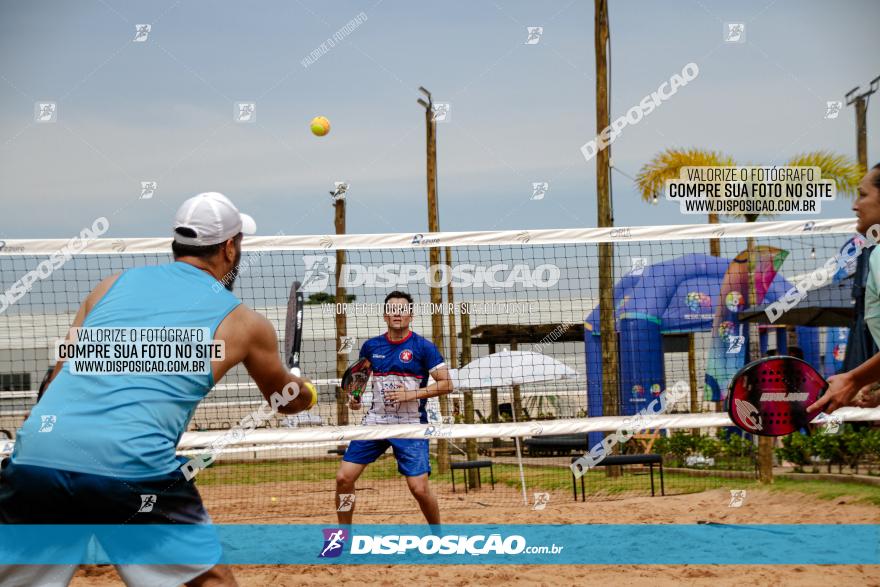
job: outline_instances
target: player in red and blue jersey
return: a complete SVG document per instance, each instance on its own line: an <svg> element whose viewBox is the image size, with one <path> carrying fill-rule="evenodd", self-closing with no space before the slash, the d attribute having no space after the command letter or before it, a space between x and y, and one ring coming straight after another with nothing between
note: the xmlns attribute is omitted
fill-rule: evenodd
<svg viewBox="0 0 880 587"><path fill-rule="evenodd" d="M449 394L454 388L443 358L435 345L410 329L413 301L409 293L394 291L385 296L384 318L389 330L384 334L366 341L361 348L360 357L369 359L372 370L372 400L362 425L427 423L426 403L428 398ZM417 501L428 523L440 524L438 503L427 482L430 472L429 439L384 439L380 440L357 440L350 442L336 477L337 513L339 524L352 524L353 502L347 499L343 500L345 507L340 507L340 495L353 495L356 481L367 466L392 447L401 474L405 476L409 489ZM357 411L361 408L361 402L350 397L349 407ZM428 385L429 374L436 382Z"/></svg>

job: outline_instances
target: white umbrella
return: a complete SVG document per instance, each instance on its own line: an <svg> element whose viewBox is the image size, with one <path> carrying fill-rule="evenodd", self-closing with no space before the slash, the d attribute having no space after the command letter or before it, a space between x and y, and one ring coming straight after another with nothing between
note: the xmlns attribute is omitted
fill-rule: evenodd
<svg viewBox="0 0 880 587"><path fill-rule="evenodd" d="M529 351L513 351L505 350L473 361L452 374L455 387L469 389L511 386L577 377L577 372L561 362L549 356Z"/></svg>

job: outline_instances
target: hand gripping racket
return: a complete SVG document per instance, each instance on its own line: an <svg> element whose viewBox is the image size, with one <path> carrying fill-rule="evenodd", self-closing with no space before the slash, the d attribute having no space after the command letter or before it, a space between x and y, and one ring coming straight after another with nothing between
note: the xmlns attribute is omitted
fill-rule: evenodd
<svg viewBox="0 0 880 587"><path fill-rule="evenodd" d="M735 375L729 387L725 407L729 416L736 426L747 432L761 436L784 436L806 427L813 418L805 412L807 407L819 399L830 384L811 366L801 359L788 356L776 356L761 359L748 364Z"/></svg>
<svg viewBox="0 0 880 587"><path fill-rule="evenodd" d="M285 357L286 363L292 374L298 377L301 375L300 366L300 352L302 341L303 317L303 295L300 289L301 285L299 281L294 281L291 287L288 302L285 326Z"/></svg>
<svg viewBox="0 0 880 587"><path fill-rule="evenodd" d="M342 378L342 388L354 399L359 402L361 396L365 390L372 374L372 368L368 358L362 358L347 368Z"/></svg>

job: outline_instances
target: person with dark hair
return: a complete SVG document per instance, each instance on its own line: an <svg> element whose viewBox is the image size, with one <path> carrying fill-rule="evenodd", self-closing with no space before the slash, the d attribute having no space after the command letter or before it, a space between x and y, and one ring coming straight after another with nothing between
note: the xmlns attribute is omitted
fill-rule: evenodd
<svg viewBox="0 0 880 587"><path fill-rule="evenodd" d="M393 291L386 296L383 316L388 328L385 334L367 340L360 349L360 358L368 359L372 369L372 400L363 421L363 425L405 424L428 423L426 404L428 398L445 395L453 391L453 384L443 358L435 345L410 329L413 311L413 299L407 292ZM338 523L348 525L352 524L354 500L350 497L344 501L340 496L353 496L356 482L367 466L377 459L391 447L398 464L398 471L405 476L407 484L429 524L440 524L439 504L429 485L428 478L431 471L428 439L386 439L382 440L355 440L350 443L336 477L336 495ZM353 410L361 410L361 400L350 398L349 407ZM436 382L428 385L429 374Z"/></svg>
<svg viewBox="0 0 880 587"><path fill-rule="evenodd" d="M815 413L821 410L830 413L841 407L850 405L860 407L875 407L880 405L880 395L872 393L872 389L880 379L880 353L875 355L845 372L829 377L829 388L819 400L807 408L808 413ZM857 218L857 231L864 236L871 227L880 223L880 164L877 164L863 177L859 185L858 194L852 208ZM868 269L864 290L864 320L875 343L873 348L880 347L880 254L873 254L871 249L866 248L862 254ZM847 354L852 351L848 345Z"/></svg>
<svg viewBox="0 0 880 587"><path fill-rule="evenodd" d="M211 361L205 372L155 372L131 374L73 373L69 361L58 361L38 403L18 431L13 455L0 472L0 524L137 524L211 524L192 476L184 474L185 458L176 456L176 448L200 401L229 370L242 362L264 397L281 413L292 414L314 407L318 395L309 381L291 374L280 360L276 330L269 320L242 304L232 291L240 260L243 234L254 234L256 224L223 195L210 191L186 200L176 213L173 228L173 263L132 268L102 280L82 302L67 338L71 342L76 328L129 329L139 328L208 330L209 341L223 342L225 355ZM116 565L126 584L236 585L230 569L218 563L222 554L219 541L209 540L194 546L215 563L166 565ZM0 569L0 575L11 584L68 584L76 565L21 565ZM131 546L120 540L100 544L113 559L125 558ZM163 544L164 553L174 552L174 545Z"/></svg>

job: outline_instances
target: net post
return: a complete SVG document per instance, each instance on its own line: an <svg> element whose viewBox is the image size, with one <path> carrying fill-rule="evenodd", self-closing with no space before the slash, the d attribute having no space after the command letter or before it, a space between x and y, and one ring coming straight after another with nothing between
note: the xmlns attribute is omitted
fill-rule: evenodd
<svg viewBox="0 0 880 587"><path fill-rule="evenodd" d="M346 260L346 252L341 249L336 251L335 300L334 316L335 320L336 340L338 345L347 334L347 322L345 310L346 298L346 290L342 282L342 273ZM336 409L337 425L342 426L349 424L347 401L346 395L341 386L336 386ZM336 235L345 234L346 230L346 211L344 198L339 198L334 202ZM341 379L347 368L347 356L336 353L336 377Z"/></svg>
<svg viewBox="0 0 880 587"><path fill-rule="evenodd" d="M465 302L460 304L462 348L461 357L461 363L464 367L471 362L471 342L470 319L470 308L468 303ZM463 390L464 402L464 422L472 425L475 421L475 408L472 389ZM466 456L468 460L477 460L478 456L478 443L477 438L466 438ZM468 470L468 482L474 488L478 482L479 476L479 470Z"/></svg>

